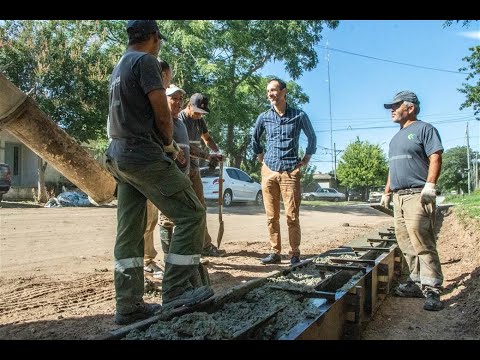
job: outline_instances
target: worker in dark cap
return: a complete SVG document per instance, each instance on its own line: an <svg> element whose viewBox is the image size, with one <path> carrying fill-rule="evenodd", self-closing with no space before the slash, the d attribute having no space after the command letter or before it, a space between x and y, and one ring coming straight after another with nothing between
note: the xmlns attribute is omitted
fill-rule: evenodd
<svg viewBox="0 0 480 360"><path fill-rule="evenodd" d="M440 298L442 291L443 278L439 256L437 250L434 228L436 205L436 191L435 187L441 171L443 147L440 136L436 128L430 124L417 119L417 115L420 111L420 101L415 93L405 90L396 94L391 102L384 104L385 108L390 110L392 120L401 126L390 142L389 147L389 173L384 194L381 200L381 205L389 208L393 196L395 232L397 241L400 249L404 255L410 271L407 281L395 288L395 295L402 297L414 297L425 298L423 309L431 311L443 310L444 305Z"/></svg>
<svg viewBox="0 0 480 360"><path fill-rule="evenodd" d="M200 155L202 141L206 144L208 148L215 152L211 154L207 154L207 158L210 163L215 162L222 161L223 157L216 143L208 131L207 125L203 117L210 112L209 105L209 101L208 97L200 93L196 93L191 96L185 109L180 112L179 117L185 124L188 132L190 144L190 171L189 175L194 190L197 196L204 206L206 205L200 171L199 158L205 158ZM206 225L202 252L202 256L220 257L224 255L226 251L221 251L212 243L212 239L208 231L208 227Z"/></svg>
<svg viewBox="0 0 480 360"><path fill-rule="evenodd" d="M146 227L146 203L148 199L164 214L175 223L176 227L172 238L168 255L165 260L165 271L162 286L163 311L177 307L194 305L214 295L210 286L193 287L190 279L201 276L198 272L205 229L206 210L193 191L190 180L176 166L174 160L179 148L173 140L173 121L167 102L165 85L162 81L160 64L157 58L163 38L154 20L131 20L127 22L128 44L127 49L112 72L109 89L109 134L111 141L106 153L106 167L117 180L117 233L114 251L114 275L116 310L115 323L123 325L153 316L161 307L157 304L148 304L143 301L144 285L144 234Z"/></svg>

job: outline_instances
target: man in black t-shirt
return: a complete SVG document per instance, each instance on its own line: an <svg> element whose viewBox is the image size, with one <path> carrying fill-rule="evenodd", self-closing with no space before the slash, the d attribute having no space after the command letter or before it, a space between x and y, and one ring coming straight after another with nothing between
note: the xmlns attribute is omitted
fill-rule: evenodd
<svg viewBox="0 0 480 360"><path fill-rule="evenodd" d="M154 20L131 20L126 24L129 42L127 49L112 72L109 91L109 134L111 141L106 153L106 167L117 180L117 234L114 251L115 268L114 274L116 310L115 323L123 325L153 316L161 306L143 303L144 283L144 235L146 224L146 203L148 199L177 225L173 235L168 256L165 260L165 272L162 285L163 310L193 305L213 296L213 290L208 286L194 288L189 280L193 277L198 277L199 265L205 229L206 210L193 191L190 180L180 171L168 154L174 157L179 148L173 140L173 124L167 101L159 63L157 59L163 37Z"/></svg>

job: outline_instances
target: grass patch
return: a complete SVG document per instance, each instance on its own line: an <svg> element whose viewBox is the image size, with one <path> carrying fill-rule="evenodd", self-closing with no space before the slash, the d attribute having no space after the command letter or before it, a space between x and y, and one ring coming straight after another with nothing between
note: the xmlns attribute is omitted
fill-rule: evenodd
<svg viewBox="0 0 480 360"><path fill-rule="evenodd" d="M445 197L445 202L455 204L455 211L458 216L460 220L473 219L480 220L480 190L478 190L468 195L469 194L457 195L449 195Z"/></svg>

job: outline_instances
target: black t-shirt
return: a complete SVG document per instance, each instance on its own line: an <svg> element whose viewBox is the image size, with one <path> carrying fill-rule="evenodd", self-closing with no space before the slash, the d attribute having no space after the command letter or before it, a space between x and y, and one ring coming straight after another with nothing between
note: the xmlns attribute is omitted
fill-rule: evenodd
<svg viewBox="0 0 480 360"><path fill-rule="evenodd" d="M112 140L107 151L108 155L118 160L138 164L144 164L164 158L163 146L156 129L154 113L148 97L150 91L164 88L161 78L161 71L159 63L155 56L147 53L129 50L125 52L113 71L111 76L109 92L109 135Z"/></svg>

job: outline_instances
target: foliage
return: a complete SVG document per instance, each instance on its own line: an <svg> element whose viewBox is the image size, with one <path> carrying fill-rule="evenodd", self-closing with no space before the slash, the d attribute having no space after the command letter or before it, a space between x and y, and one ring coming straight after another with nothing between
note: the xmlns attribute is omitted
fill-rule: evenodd
<svg viewBox="0 0 480 360"><path fill-rule="evenodd" d="M444 191L457 190L460 194L460 190L464 192L468 192L468 178L466 170L468 168L467 157L467 146L458 146L453 148L452 148L445 151L442 156L442 167L441 174L437 182L439 190ZM470 148L470 153L473 159L475 157L475 153Z"/></svg>
<svg viewBox="0 0 480 360"><path fill-rule="evenodd" d="M344 186L351 187L367 187L377 185L382 185L386 183L388 172L388 165L386 157L379 144L371 144L367 141L361 141L358 137L355 142L350 143L346 148L341 157L337 170L337 176Z"/></svg>
<svg viewBox="0 0 480 360"><path fill-rule="evenodd" d="M461 104L460 109L461 110L465 108L472 107L474 111L475 115L480 115L480 45L478 45L468 49L471 51L470 55L463 58L462 60L468 62L467 66L459 69L460 72L470 71L466 78L467 82L462 84L463 88L458 89L461 93L465 94L466 98L465 102ZM462 20L462 26L469 27L472 21L473 20ZM453 24L453 20L448 20L444 23L444 27L450 26ZM476 79L476 83L469 85L468 80ZM460 19L455 22L459 23ZM480 117L476 119L480 121Z"/></svg>
<svg viewBox="0 0 480 360"><path fill-rule="evenodd" d="M265 94L267 79L260 77L259 72L268 62L279 61L285 64L285 69L293 79L297 79L304 71L314 69L318 62L315 46L319 43L324 26L334 28L338 27L338 21L312 20L278 20L274 21L258 20L218 20L214 21L200 20L190 21L180 20L158 22L162 31L169 39L159 55L172 65L174 72L173 81L185 89L187 93L202 92L209 96L211 112L206 117L210 133L222 150L228 156L230 165L240 167L250 154L247 154L251 139L251 129L258 115L269 107ZM287 86L289 90L289 104L296 105L308 102L308 98L295 83L291 82ZM246 167L256 167L250 164Z"/></svg>
<svg viewBox="0 0 480 360"><path fill-rule="evenodd" d="M108 30L98 21L76 21L52 20L48 21L32 20L16 20L6 21L0 26L0 68L12 82L35 99L41 109L73 137L80 141L95 139L104 132L108 110L108 79L117 58L105 45L108 41Z"/></svg>
<svg viewBox="0 0 480 360"><path fill-rule="evenodd" d="M468 195L467 194L461 195L453 195L445 197L445 202L448 203L456 204L455 213L459 216L460 220L464 221L468 218L473 219L477 219L479 225L480 223L480 189Z"/></svg>

